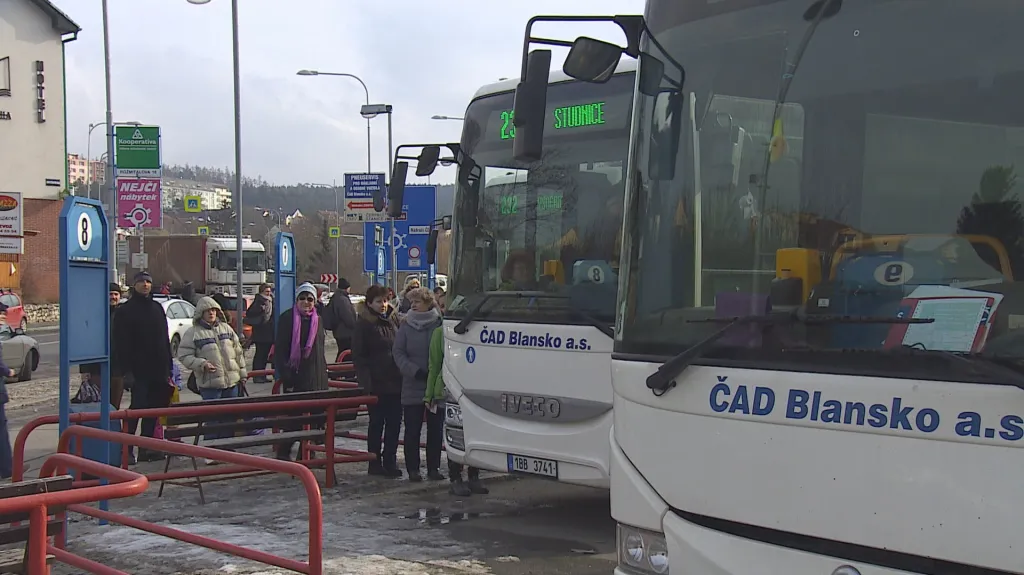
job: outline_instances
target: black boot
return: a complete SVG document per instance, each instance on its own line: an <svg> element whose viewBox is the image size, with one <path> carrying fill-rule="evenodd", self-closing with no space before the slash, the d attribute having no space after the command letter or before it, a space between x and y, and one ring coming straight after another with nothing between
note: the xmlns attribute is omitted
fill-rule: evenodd
<svg viewBox="0 0 1024 575"><path fill-rule="evenodd" d="M467 486L471 493L476 494L480 494L484 495L489 494L489 489L483 485L478 477L470 478Z"/></svg>
<svg viewBox="0 0 1024 575"><path fill-rule="evenodd" d="M449 489L450 494L460 497L467 497L472 495L472 491L460 477L451 481Z"/></svg>
<svg viewBox="0 0 1024 575"><path fill-rule="evenodd" d="M401 478L403 475L402 471L398 468L396 464L386 465L383 467L384 471L384 476L391 478Z"/></svg>
<svg viewBox="0 0 1024 575"><path fill-rule="evenodd" d="M433 481L442 481L447 478L437 469L430 469L427 474L427 478Z"/></svg>
<svg viewBox="0 0 1024 575"><path fill-rule="evenodd" d="M408 480L415 483L422 482L423 478L419 471L408 471Z"/></svg>
<svg viewBox="0 0 1024 575"><path fill-rule="evenodd" d="M385 469L381 461L378 459L369 462L368 469L368 475L375 476L386 476L387 474Z"/></svg>

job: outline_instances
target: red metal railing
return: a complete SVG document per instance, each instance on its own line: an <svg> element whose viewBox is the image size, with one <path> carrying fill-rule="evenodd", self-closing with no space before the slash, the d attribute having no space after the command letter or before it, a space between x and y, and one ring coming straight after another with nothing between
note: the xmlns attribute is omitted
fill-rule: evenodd
<svg viewBox="0 0 1024 575"><path fill-rule="evenodd" d="M86 438L124 444L188 457L203 458L230 463L242 468L251 468L290 475L300 480L306 492L309 507L308 562L303 562L240 546L116 513L93 508L74 501L66 501L70 511L134 528L253 561L311 575L322 575L323 520L322 497L317 479L307 467L299 463L168 441L75 425L68 428L60 437L57 456L74 457L65 455L73 436L79 445ZM78 560L68 554L55 554L59 559L79 568L102 574L120 572L95 570L97 564ZM132 473L93 462L87 462L95 464L89 469L97 470L104 468L122 473ZM96 475L103 474L88 470L76 457L73 465ZM89 488L57 493L51 495L84 491ZM142 492L147 485L146 478L142 476ZM45 537L45 512L41 534ZM94 497L84 501L96 501L106 497ZM29 573L46 573L30 569Z"/></svg>
<svg viewBox="0 0 1024 575"><path fill-rule="evenodd" d="M47 544L47 508L57 506L77 507L84 503L131 497L145 491L150 482L145 476L132 471L114 467L65 453L59 453L49 456L41 468L39 477L49 477L58 474L65 474L69 466L112 481L105 485L42 493L4 499L0 499L0 515L29 511L30 530L27 553L26 573L44 575L49 572L46 558L47 552L57 548ZM54 554L59 560L74 565L66 559L74 559L74 555L62 551ZM106 571L93 571L104 574L127 575L120 571L111 569Z"/></svg>
<svg viewBox="0 0 1024 575"><path fill-rule="evenodd" d="M214 415L223 416L240 415L266 410L266 404L250 403L222 405L197 405L180 405L173 407L120 410L110 413L110 420L115 421L151 417L155 418L170 415ZM293 400L282 399L277 405L295 410L321 408L326 408L327 422L326 437L335 437L336 413L340 410L357 409L377 401L374 396L358 396L349 398L332 398ZM21 481L24 476L24 457L27 440L31 433L42 425L58 423L59 418L56 414L37 418L29 422L19 431L13 446L13 481ZM353 452L349 450L327 450L323 459L302 459L307 466L326 466L326 485L331 488L335 482L334 464L367 461L376 457L364 452ZM261 468L228 465L215 468L147 474L149 480L154 481L225 475L256 471ZM70 423L75 424L99 421L99 412L70 414ZM112 432L123 439L116 442L122 445L122 466L127 466L129 444L126 438L133 436L119 432ZM153 440L158 442L160 451L169 452L168 445L181 445L175 441ZM215 449L214 453L224 453Z"/></svg>

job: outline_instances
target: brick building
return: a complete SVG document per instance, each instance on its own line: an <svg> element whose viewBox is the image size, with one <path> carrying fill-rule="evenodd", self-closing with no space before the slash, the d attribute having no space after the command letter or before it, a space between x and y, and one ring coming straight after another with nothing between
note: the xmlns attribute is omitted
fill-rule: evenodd
<svg viewBox="0 0 1024 575"><path fill-rule="evenodd" d="M18 274L9 274L6 280L18 283L26 300L32 302L53 302L59 297L57 246L58 242L57 226L63 189L69 188L66 147L64 49L66 43L75 40L81 28L47 0L0 0L0 151L0 192L22 193L25 237L23 254L1 256L0 260L16 264L0 268L16 269Z"/></svg>

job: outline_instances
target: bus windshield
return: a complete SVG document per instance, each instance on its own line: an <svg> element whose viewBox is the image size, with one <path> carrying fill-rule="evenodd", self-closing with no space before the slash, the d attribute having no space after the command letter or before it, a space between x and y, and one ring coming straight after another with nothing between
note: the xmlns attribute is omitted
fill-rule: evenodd
<svg viewBox="0 0 1024 575"><path fill-rule="evenodd" d="M738 328L709 349L701 361L717 365L974 381L977 373L960 373L928 352L970 354L1024 360L1024 295L1015 277L1024 275L1024 217L1017 168L1024 167L1024 62L1024 5L1017 1L925 0L743 0L715 3L698 0L650 0L646 17L655 42L646 37L643 50L667 62L661 94L639 97L627 208L622 306L615 350L621 354L677 354L719 330L732 317L790 313L801 321ZM814 316L912 320L930 323L811 322ZM673 61L686 71L682 91L670 85L681 77Z"/></svg>
<svg viewBox="0 0 1024 575"><path fill-rule="evenodd" d="M543 159L528 165L513 160L515 129L512 119L513 93L508 91L474 99L467 110L461 147L483 170L478 186L458 185L455 202L452 289L447 312L457 318L490 292L545 292L529 298L493 297L477 312L481 319L586 325L596 319L611 327L614 316L624 189L623 179L628 142L634 73L618 74L607 83L599 85L571 81L551 84L548 97L548 124L545 130Z"/></svg>

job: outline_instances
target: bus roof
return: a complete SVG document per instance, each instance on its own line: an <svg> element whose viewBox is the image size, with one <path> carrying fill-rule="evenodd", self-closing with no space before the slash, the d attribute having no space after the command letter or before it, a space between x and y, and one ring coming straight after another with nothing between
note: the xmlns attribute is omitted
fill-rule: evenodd
<svg viewBox="0 0 1024 575"><path fill-rule="evenodd" d="M473 100L486 96L502 93L514 91L519 82L519 78L504 80L481 87L474 95ZM625 57L619 62L616 70L616 74L634 73L637 68L637 63L636 59ZM572 81L575 81L560 70L552 70L549 74L549 84Z"/></svg>

